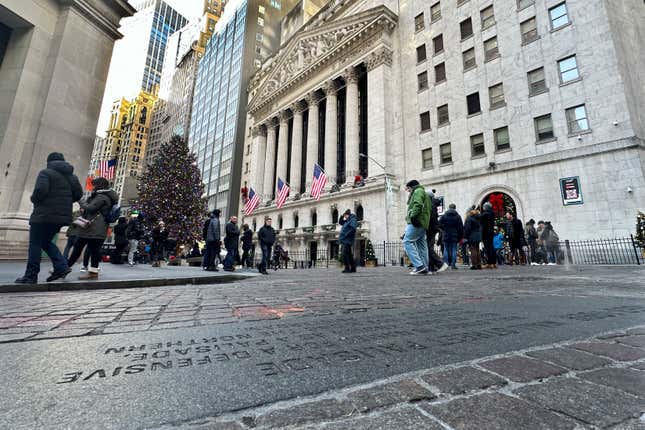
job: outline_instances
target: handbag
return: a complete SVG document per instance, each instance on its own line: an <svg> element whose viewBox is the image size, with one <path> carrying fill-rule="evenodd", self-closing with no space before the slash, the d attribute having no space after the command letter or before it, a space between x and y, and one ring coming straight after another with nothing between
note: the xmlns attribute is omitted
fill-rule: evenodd
<svg viewBox="0 0 645 430"><path fill-rule="evenodd" d="M81 216L80 216L74 220L72 224L82 229L86 229L89 228L96 218L96 215L93 219L89 220Z"/></svg>

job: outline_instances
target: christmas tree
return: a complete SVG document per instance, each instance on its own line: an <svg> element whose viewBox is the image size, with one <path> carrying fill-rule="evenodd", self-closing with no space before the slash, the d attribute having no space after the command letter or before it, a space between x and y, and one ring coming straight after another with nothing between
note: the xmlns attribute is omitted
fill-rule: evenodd
<svg viewBox="0 0 645 430"><path fill-rule="evenodd" d="M645 213L639 211L637 215L636 229L636 233L635 237L636 241L640 244L641 247L645 247Z"/></svg>
<svg viewBox="0 0 645 430"><path fill-rule="evenodd" d="M374 250L373 246L370 240L367 240L365 252L365 257L366 261L376 261L377 259Z"/></svg>
<svg viewBox="0 0 645 430"><path fill-rule="evenodd" d="M178 233L178 244L190 244L201 239L203 221L207 211L206 199L202 198L203 186L200 173L194 156L189 150L187 143L180 136L174 135L170 141L161 145L158 155L153 162L145 171L138 184L139 197L136 207L144 216L144 220L150 229L160 220L163 220L168 229L176 229Z"/></svg>

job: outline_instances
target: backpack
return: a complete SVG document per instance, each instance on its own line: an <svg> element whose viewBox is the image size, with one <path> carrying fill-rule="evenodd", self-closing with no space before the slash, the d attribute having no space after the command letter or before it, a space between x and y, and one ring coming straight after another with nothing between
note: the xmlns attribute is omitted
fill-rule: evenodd
<svg viewBox="0 0 645 430"><path fill-rule="evenodd" d="M107 213L104 217L105 218L105 222L109 224L116 222L119 218L121 214L121 209L118 203L111 206L111 207Z"/></svg>

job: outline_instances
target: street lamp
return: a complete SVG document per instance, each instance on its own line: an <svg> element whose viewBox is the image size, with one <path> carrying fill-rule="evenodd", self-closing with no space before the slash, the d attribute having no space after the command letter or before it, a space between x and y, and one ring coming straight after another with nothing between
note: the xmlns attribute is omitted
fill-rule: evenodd
<svg viewBox="0 0 645 430"><path fill-rule="evenodd" d="M386 169L384 165L383 165L372 157L368 155L363 153L359 153L360 157L368 159L378 166L383 170L384 174L385 182L384 180L385 188L385 209L386 217L385 224L386 236L386 240L389 240L389 224L388 220L389 218L389 209L391 197L392 188L390 180ZM385 248L384 250L384 259L385 257Z"/></svg>

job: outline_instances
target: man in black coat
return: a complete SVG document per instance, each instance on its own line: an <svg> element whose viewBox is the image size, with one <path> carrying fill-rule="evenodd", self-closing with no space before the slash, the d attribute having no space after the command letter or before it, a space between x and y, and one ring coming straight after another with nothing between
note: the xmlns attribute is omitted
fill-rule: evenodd
<svg viewBox="0 0 645 430"><path fill-rule="evenodd" d="M494 246L494 238L495 234L494 230L495 224L495 216L492 205L491 203L487 202L483 206L483 210L480 216L480 220L482 237L482 242L483 242L486 255L486 259L487 263L486 268L490 269L497 268L496 259L496 254Z"/></svg>
<svg viewBox="0 0 645 430"><path fill-rule="evenodd" d="M272 218L266 217L264 225L258 232L258 239L262 253L262 260L258 268L261 274L268 275L267 269L267 265L271 258L272 248L275 242L275 230L271 227L272 222Z"/></svg>
<svg viewBox="0 0 645 430"><path fill-rule="evenodd" d="M525 259L525 254L523 248L525 242L524 231L524 227L522 221L516 218L515 214L508 210L506 214L507 224L507 234L511 252L511 264L516 263L514 264L520 265Z"/></svg>
<svg viewBox="0 0 645 430"><path fill-rule="evenodd" d="M426 236L428 248L429 262L429 269L432 273L436 271L441 272L445 271L449 267L435 251L436 237L440 230L439 223L438 208L441 202L439 199L435 198L434 190L427 192L427 193L432 205L430 213L430 219L429 226L426 232Z"/></svg>
<svg viewBox="0 0 645 430"><path fill-rule="evenodd" d="M23 277L16 279L15 283L26 284L37 283L42 250L48 255L52 262L54 270L48 280L51 281L62 278L71 272L59 249L52 241L62 226L70 225L72 221L72 203L79 201L83 195L82 187L77 177L73 174L74 168L64 160L64 156L60 153L54 152L47 157L47 168L40 171L37 178L31 198L33 205L33 211L30 218L29 246L27 267Z"/></svg>
<svg viewBox="0 0 645 430"><path fill-rule="evenodd" d="M242 249L243 253L241 261L243 267L250 268L252 267L253 254L253 232L250 228L248 224L244 224L242 228L243 231L242 236Z"/></svg>
<svg viewBox="0 0 645 430"><path fill-rule="evenodd" d="M224 243L227 253L226 257L223 263L225 271L234 271L234 264L239 253L239 243L240 231L237 225L237 216L231 216L230 221L226 225Z"/></svg>
<svg viewBox="0 0 645 430"><path fill-rule="evenodd" d="M444 261L453 269L457 269L456 265L457 259L457 245L464 238L463 222L461 217L456 210L456 204L450 204L448 209L439 220L439 223L443 233L442 235L444 247Z"/></svg>

